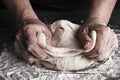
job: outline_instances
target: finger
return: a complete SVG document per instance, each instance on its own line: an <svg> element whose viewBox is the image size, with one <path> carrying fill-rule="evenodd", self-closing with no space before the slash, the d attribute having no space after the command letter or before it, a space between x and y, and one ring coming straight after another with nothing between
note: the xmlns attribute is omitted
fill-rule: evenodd
<svg viewBox="0 0 120 80"><path fill-rule="evenodd" d="M50 41L52 36L52 32L51 31L48 27L48 25L47 27L44 23L44 25L37 25L37 29L38 27L37 32L43 32L46 36L46 38L49 44Z"/></svg>
<svg viewBox="0 0 120 80"><path fill-rule="evenodd" d="M111 40L111 35L112 37L110 30L111 29L106 29L108 28L104 29L106 31L101 32L103 31L97 30L97 41L95 46L93 50L85 54L91 58L95 58L97 60L103 60L109 57L111 53L111 47L112 47L111 43L112 45Z"/></svg>
<svg viewBox="0 0 120 80"><path fill-rule="evenodd" d="M93 40L87 35L89 34L82 35L85 36L83 38L84 40L83 41L85 42L84 47L84 49L88 50L91 49L91 48L93 44Z"/></svg>
<svg viewBox="0 0 120 80"><path fill-rule="evenodd" d="M38 60L38 58L30 54L28 57L28 62L29 64L33 64L37 62Z"/></svg>
<svg viewBox="0 0 120 80"><path fill-rule="evenodd" d="M94 58L98 56L95 50L93 50L84 54L86 55L86 56L90 58Z"/></svg>
<svg viewBox="0 0 120 80"><path fill-rule="evenodd" d="M38 44L37 35L36 37L36 32L32 31L31 32L30 31L28 35L27 33L27 40L28 38L27 42L28 40L27 45L27 50L33 54L35 56L39 58L47 58L48 57L47 53L46 53L42 50Z"/></svg>
<svg viewBox="0 0 120 80"><path fill-rule="evenodd" d="M45 34L46 38L47 45L48 43L49 45L52 41L52 33L48 28L44 30L43 33Z"/></svg>
<svg viewBox="0 0 120 80"><path fill-rule="evenodd" d="M30 52L34 55L39 58L48 58L49 57L47 53L43 50L39 47L41 46L35 45L31 44L33 45L29 45L28 50Z"/></svg>
<svg viewBox="0 0 120 80"><path fill-rule="evenodd" d="M37 58L29 53L25 48L25 45L24 47L20 38L21 34L20 33L15 37L17 37L14 44L15 48L15 50L18 54L18 55L23 57L27 62L31 64L35 62L36 60L37 62Z"/></svg>
<svg viewBox="0 0 120 80"><path fill-rule="evenodd" d="M79 32L79 38L84 49L88 50L89 49L92 47L93 41L90 36L89 32L85 31L81 32Z"/></svg>

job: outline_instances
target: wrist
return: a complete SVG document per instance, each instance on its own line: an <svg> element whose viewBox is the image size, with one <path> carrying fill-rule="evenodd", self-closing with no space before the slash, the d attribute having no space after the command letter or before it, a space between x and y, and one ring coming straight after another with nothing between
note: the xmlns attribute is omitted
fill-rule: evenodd
<svg viewBox="0 0 120 80"><path fill-rule="evenodd" d="M21 28L25 27L27 25L33 24L37 24L44 25L43 22L36 18L28 18L23 20L18 22L18 26Z"/></svg>
<svg viewBox="0 0 120 80"><path fill-rule="evenodd" d="M106 26L108 24L103 21L105 20L103 20L98 17L91 17L87 19L85 23L86 24L92 25L93 24L98 24Z"/></svg>

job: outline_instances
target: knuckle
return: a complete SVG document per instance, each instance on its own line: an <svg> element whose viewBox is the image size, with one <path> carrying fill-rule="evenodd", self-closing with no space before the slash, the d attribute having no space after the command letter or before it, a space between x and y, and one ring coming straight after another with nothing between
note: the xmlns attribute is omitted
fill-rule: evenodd
<svg viewBox="0 0 120 80"><path fill-rule="evenodd" d="M110 30L110 28L105 26L103 26L100 28L102 31L106 31Z"/></svg>
<svg viewBox="0 0 120 80"><path fill-rule="evenodd" d="M24 30L26 32L30 32L32 29L29 27Z"/></svg>
<svg viewBox="0 0 120 80"><path fill-rule="evenodd" d="M104 32L108 31L108 28L106 27L102 27L102 29Z"/></svg>
<svg viewBox="0 0 120 80"><path fill-rule="evenodd" d="M29 25L27 25L24 29L25 32L30 32L34 30L33 27L32 27Z"/></svg>
<svg viewBox="0 0 120 80"><path fill-rule="evenodd" d="M29 52L33 52L34 46L31 44L29 44L27 48L27 49Z"/></svg>
<svg viewBox="0 0 120 80"><path fill-rule="evenodd" d="M27 59L29 64L33 64L36 60L31 56L27 56L29 57Z"/></svg>

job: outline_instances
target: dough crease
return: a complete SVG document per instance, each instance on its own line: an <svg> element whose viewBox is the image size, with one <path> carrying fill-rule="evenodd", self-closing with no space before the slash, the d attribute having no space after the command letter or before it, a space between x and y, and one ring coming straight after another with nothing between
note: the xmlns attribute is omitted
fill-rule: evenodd
<svg viewBox="0 0 120 80"><path fill-rule="evenodd" d="M83 52L88 52L94 48L96 42L96 38L97 36L95 31L91 31L91 38L92 38L94 42L92 47L90 47L92 48L86 51L85 50L80 48L80 42L77 36L77 33L80 27L80 25L72 23L72 22L65 20L60 20L58 21L57 21L52 24L51 23L50 29L54 36L56 40L57 44L54 46L48 45L46 42L46 35L45 37L44 33L39 33L41 32L37 33L37 35L38 41L43 50L48 53L51 57L47 59L41 59L40 62L42 64L46 67L51 69L58 70L78 70L83 69L87 67L93 63L94 63L94 60L90 59L85 56L84 56Z"/></svg>

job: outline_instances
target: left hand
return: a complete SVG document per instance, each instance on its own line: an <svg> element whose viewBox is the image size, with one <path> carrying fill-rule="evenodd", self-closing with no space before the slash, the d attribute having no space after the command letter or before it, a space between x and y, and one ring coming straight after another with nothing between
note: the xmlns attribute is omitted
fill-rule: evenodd
<svg viewBox="0 0 120 80"><path fill-rule="evenodd" d="M93 40L91 38L89 33L93 30L95 30L97 33L97 37L95 47L89 52L85 53L86 56L90 58L94 59L98 61L103 61L109 58L111 55L112 54L117 50L118 46L118 42L116 34L110 29L111 28L98 23L90 22L91 23L87 23L82 26L79 31L79 37L82 44L80 44L84 47L83 48L87 50L90 49L93 43Z"/></svg>
<svg viewBox="0 0 120 80"><path fill-rule="evenodd" d="M20 30L18 34L16 35L16 39L14 45L15 45L15 49L18 54L16 55L19 55L25 59L28 63L32 64L38 61L38 59L47 58L50 56L44 51L40 45L40 44L37 39L37 36L36 36L38 32L43 32L46 36L48 45L50 43L52 38L52 34L48 27L44 23L37 19L31 19L25 22L29 22L29 23L23 26L24 25L22 25Z"/></svg>

